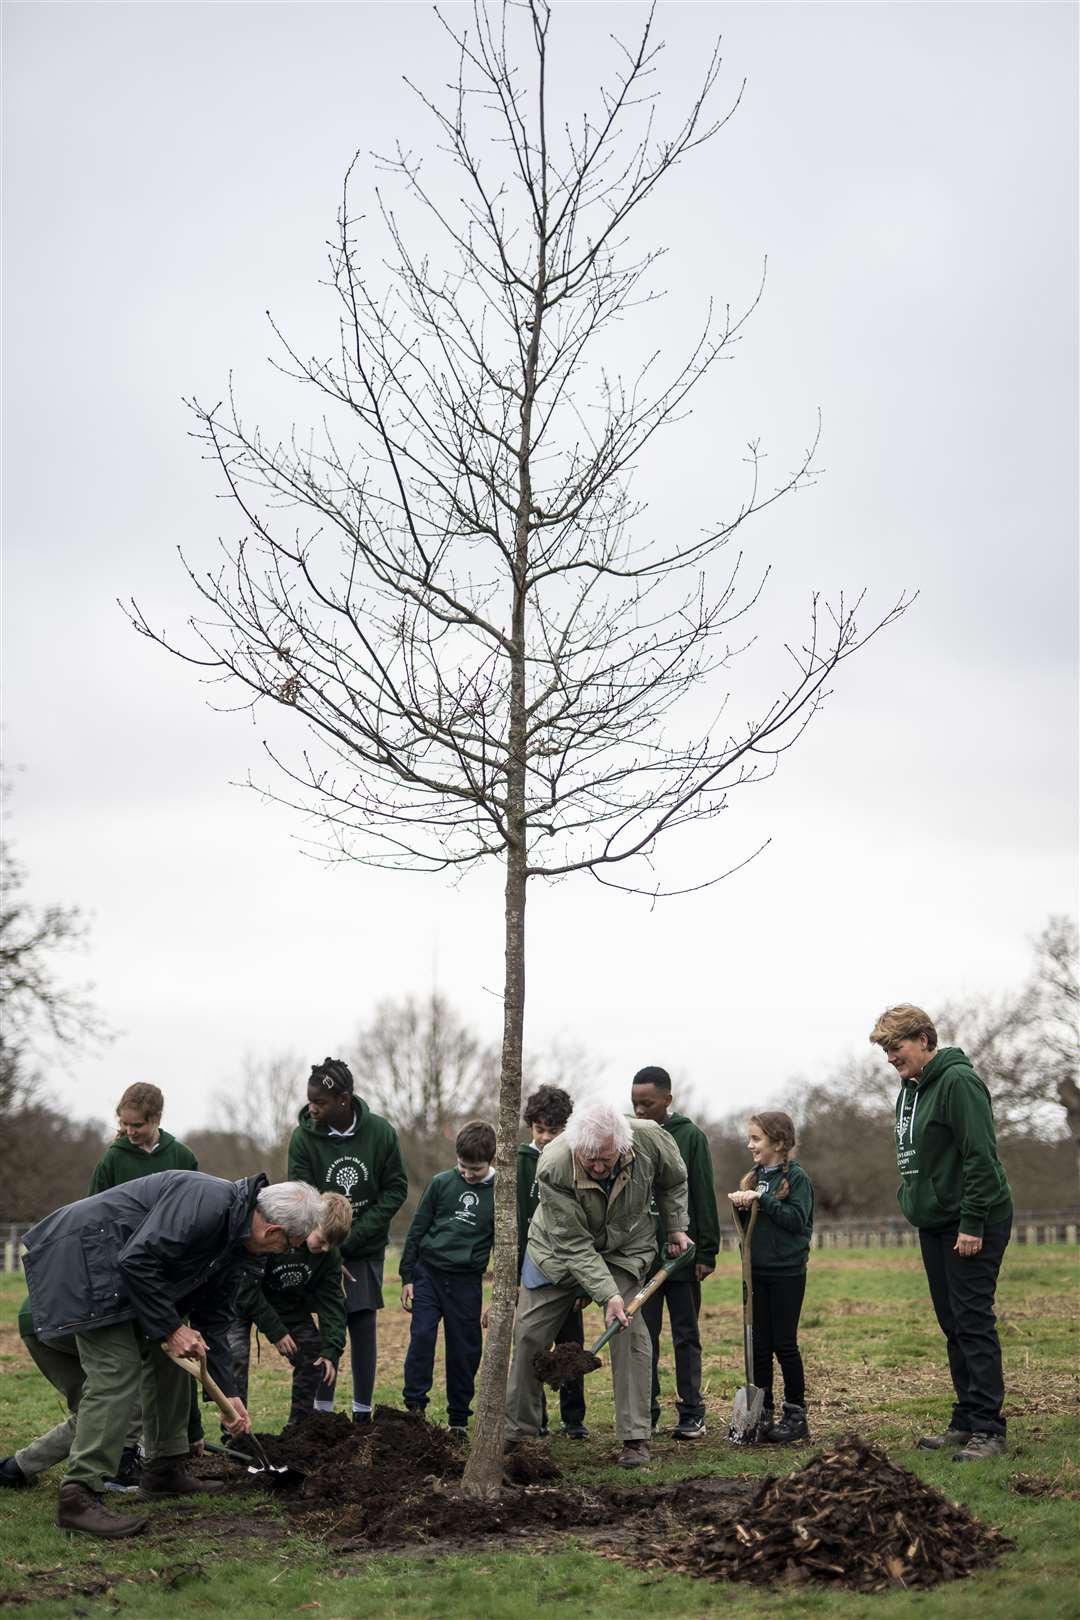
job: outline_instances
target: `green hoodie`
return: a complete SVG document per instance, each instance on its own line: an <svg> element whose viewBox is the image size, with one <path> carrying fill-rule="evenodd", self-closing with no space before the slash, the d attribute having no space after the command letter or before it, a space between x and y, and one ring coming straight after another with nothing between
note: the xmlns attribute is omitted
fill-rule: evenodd
<svg viewBox="0 0 1080 1620"><path fill-rule="evenodd" d="M699 1264L714 1268L719 1244L719 1220L715 1192L713 1164L707 1136L687 1117L673 1112L663 1121L663 1127L674 1139L687 1169L687 1192L689 1211L688 1234L696 1246L692 1259L694 1266ZM653 1199L653 1209L657 1217L658 1262L667 1260L667 1237ZM693 1273L681 1266L672 1274L682 1280L693 1280Z"/></svg>
<svg viewBox="0 0 1080 1620"><path fill-rule="evenodd" d="M303 1247L284 1255L270 1255L264 1269L254 1265L244 1270L237 1300L237 1315L243 1320L254 1320L259 1331L273 1344L308 1322L313 1311L317 1316L320 1336L320 1354L337 1364L345 1346L346 1322L340 1251L335 1248L316 1256Z"/></svg>
<svg viewBox="0 0 1080 1620"><path fill-rule="evenodd" d="M331 1135L328 1127L313 1124L307 1104L300 1111L298 1127L293 1131L288 1150L288 1178L305 1181L319 1190L345 1193L353 1205L353 1226L339 1250L344 1259L382 1259L385 1250L391 1220L407 1195L407 1178L396 1133L388 1121L372 1112L364 1101L354 1097L354 1129L350 1135Z"/></svg>
<svg viewBox="0 0 1080 1620"><path fill-rule="evenodd" d="M810 1179L797 1161L791 1160L786 1169L780 1165L758 1169L756 1186L762 1190L758 1202L758 1215L751 1242L751 1264L753 1276L788 1276L803 1273L807 1268L813 1226L814 1194ZM778 1196L778 1190L786 1176L789 1193L785 1199ZM746 1226L751 1210L740 1211L741 1225Z"/></svg>
<svg viewBox="0 0 1080 1620"><path fill-rule="evenodd" d="M167 1132L162 1130L155 1148L150 1151L130 1143L126 1135L119 1136L106 1151L93 1172L87 1194L91 1196L141 1177L163 1171L174 1170L194 1171L198 1169L197 1159L190 1149Z"/></svg>
<svg viewBox="0 0 1080 1620"><path fill-rule="evenodd" d="M904 1215L913 1226L934 1230L958 1229L970 1235L982 1237L985 1226L1005 1221L1013 1211L1011 1191L998 1156L989 1092L960 1048L946 1047L935 1053L917 1081L903 1081L896 1102L897 1165L901 1180L897 1196Z"/></svg>
<svg viewBox="0 0 1080 1620"><path fill-rule="evenodd" d="M538 1206L539 1198L536 1177L541 1150L530 1140L519 1145L517 1152L517 1226L518 1274L520 1278L528 1236L529 1224Z"/></svg>
<svg viewBox="0 0 1080 1620"><path fill-rule="evenodd" d="M494 1175L485 1182L468 1183L456 1168L437 1174L424 1192L411 1223L402 1254L399 1272L403 1283L413 1282L418 1259L451 1273L483 1273L487 1266L494 1235Z"/></svg>

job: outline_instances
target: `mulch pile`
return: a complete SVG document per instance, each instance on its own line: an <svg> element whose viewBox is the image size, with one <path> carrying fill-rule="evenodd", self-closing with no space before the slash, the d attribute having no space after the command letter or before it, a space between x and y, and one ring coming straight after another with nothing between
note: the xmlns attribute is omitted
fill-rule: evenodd
<svg viewBox="0 0 1080 1620"><path fill-rule="evenodd" d="M694 1536L681 1546L661 1553L657 1561L687 1574L756 1583L818 1581L869 1592L891 1587L926 1587L965 1576L988 1565L1013 1543L909 1472L893 1464L882 1449L851 1436L784 1478L766 1480L740 1515Z"/></svg>

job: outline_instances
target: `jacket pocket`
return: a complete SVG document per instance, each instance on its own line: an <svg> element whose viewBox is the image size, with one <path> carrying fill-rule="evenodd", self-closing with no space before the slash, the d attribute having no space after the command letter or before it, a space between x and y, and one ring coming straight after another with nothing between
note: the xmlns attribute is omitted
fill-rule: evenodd
<svg viewBox="0 0 1080 1620"><path fill-rule="evenodd" d="M95 1303L106 1305L114 1304L121 1296L120 1278L116 1264L116 1258L123 1241L121 1234L112 1231L107 1227L83 1232L80 1239L89 1293Z"/></svg>

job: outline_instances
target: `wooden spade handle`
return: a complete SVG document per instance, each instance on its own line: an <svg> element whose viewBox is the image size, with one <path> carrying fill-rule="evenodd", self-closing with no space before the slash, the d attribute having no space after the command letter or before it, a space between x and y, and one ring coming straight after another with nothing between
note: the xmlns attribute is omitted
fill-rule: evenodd
<svg viewBox="0 0 1080 1620"><path fill-rule="evenodd" d="M692 1242L687 1249L678 1255L669 1257L660 1270L635 1294L626 1308L626 1314L628 1318L632 1317L641 1307L666 1281L676 1267L694 1254L696 1245ZM591 1352L595 1355L621 1330L622 1324L615 1320L604 1332L591 1348Z"/></svg>
<svg viewBox="0 0 1080 1620"><path fill-rule="evenodd" d="M229 1424L236 1423L238 1414L230 1399L225 1395L207 1370L204 1359L178 1355L170 1351L165 1352L176 1364L187 1372L200 1383L208 1395L214 1400Z"/></svg>

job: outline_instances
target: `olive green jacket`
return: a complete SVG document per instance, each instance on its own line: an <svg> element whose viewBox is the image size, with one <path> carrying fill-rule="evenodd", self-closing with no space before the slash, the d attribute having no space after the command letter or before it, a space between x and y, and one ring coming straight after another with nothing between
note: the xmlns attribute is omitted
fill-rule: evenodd
<svg viewBox="0 0 1080 1620"><path fill-rule="evenodd" d="M609 1192L578 1167L573 1153L560 1135L543 1150L537 1170L539 1204L529 1226L527 1254L552 1285L577 1287L601 1306L619 1291L609 1269L612 1265L630 1273L638 1281L644 1278L657 1252L656 1214L649 1209L654 1197L664 1232L686 1231L688 1218L686 1166L672 1135L651 1121L628 1120L633 1136L632 1148L621 1156Z"/></svg>

